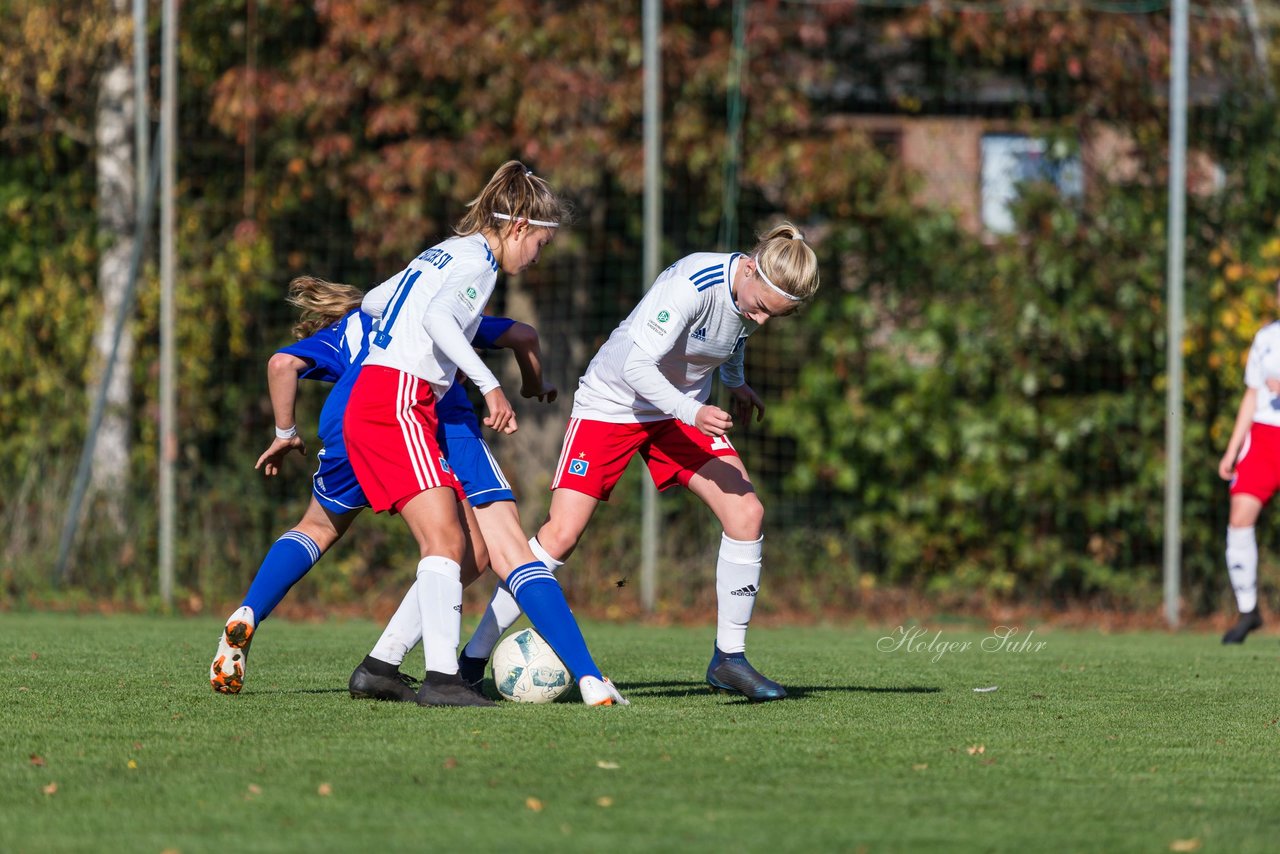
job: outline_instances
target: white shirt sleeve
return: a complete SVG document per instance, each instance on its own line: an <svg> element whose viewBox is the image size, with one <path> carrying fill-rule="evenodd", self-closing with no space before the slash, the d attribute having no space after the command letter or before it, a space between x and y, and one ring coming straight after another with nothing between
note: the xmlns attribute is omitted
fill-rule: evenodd
<svg viewBox="0 0 1280 854"><path fill-rule="evenodd" d="M732 353L719 369L719 374L721 381L726 388L736 388L745 384L745 377L744 366L746 337L739 339Z"/></svg>
<svg viewBox="0 0 1280 854"><path fill-rule="evenodd" d="M622 376L635 393L660 410L691 426L695 426L696 414L703 404L682 394L662 373L657 364L657 360L637 343L633 342L623 366Z"/></svg>
<svg viewBox="0 0 1280 854"><path fill-rule="evenodd" d="M1266 378L1259 345L1260 334L1254 338L1250 349L1246 365L1244 380L1247 388L1260 389L1265 385Z"/></svg>
<svg viewBox="0 0 1280 854"><path fill-rule="evenodd" d="M655 363L659 361L673 349L678 341L687 339L693 320L698 312L699 296L687 278L681 277L659 279L641 302L629 327L629 334L636 346L652 357Z"/></svg>
<svg viewBox="0 0 1280 854"><path fill-rule="evenodd" d="M501 385L473 348L465 330L471 327L483 310L493 289L493 282L483 284L473 277L464 274L451 276L433 297L427 308L424 325L433 343L452 362L485 394Z"/></svg>
<svg viewBox="0 0 1280 854"><path fill-rule="evenodd" d="M404 276L404 270L401 273L385 281L365 294L361 304L361 311L375 318L381 318L391 300L398 285Z"/></svg>

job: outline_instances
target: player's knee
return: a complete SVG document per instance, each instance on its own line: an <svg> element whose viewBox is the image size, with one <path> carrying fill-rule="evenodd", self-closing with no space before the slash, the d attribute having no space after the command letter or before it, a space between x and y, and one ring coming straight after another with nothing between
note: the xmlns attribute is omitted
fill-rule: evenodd
<svg viewBox="0 0 1280 854"><path fill-rule="evenodd" d="M758 539L763 531L764 508L757 496L750 492L734 502L722 522L726 534L733 539L747 541Z"/></svg>
<svg viewBox="0 0 1280 854"><path fill-rule="evenodd" d="M310 524L305 520L293 529L312 540L323 554L338 540L341 535L332 528L324 525Z"/></svg>
<svg viewBox="0 0 1280 854"><path fill-rule="evenodd" d="M581 530L567 528L556 524L554 519L549 519L538 532L537 537L538 542L547 553L557 560L563 561L575 550L582 534Z"/></svg>
<svg viewBox="0 0 1280 854"><path fill-rule="evenodd" d="M755 493L748 493L738 498L725 508L720 520L726 534L737 540L757 540L764 529L764 504L760 503L760 499L755 497Z"/></svg>

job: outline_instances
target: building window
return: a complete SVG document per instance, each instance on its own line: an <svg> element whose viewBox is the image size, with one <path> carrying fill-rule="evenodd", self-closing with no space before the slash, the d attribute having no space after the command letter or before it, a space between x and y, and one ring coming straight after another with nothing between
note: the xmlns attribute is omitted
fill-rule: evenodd
<svg viewBox="0 0 1280 854"><path fill-rule="evenodd" d="M1083 172L1078 156L1051 151L1051 143L1044 139L1013 134L992 134L983 136L981 143L981 209L983 226L992 233L1007 234L1016 230L1011 208L1019 195L1021 186L1027 183L1045 181L1055 185L1064 198L1079 198L1083 192Z"/></svg>

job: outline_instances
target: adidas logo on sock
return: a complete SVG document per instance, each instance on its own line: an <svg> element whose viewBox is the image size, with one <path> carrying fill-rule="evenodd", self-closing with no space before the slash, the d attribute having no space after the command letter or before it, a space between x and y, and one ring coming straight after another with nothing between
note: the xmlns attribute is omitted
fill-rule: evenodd
<svg viewBox="0 0 1280 854"><path fill-rule="evenodd" d="M754 585L747 585L747 586L731 592L731 595L737 596L755 597L758 591L758 586Z"/></svg>
<svg viewBox="0 0 1280 854"><path fill-rule="evenodd" d="M699 341L705 341L707 336L706 327L702 327L691 333L691 339Z"/></svg>

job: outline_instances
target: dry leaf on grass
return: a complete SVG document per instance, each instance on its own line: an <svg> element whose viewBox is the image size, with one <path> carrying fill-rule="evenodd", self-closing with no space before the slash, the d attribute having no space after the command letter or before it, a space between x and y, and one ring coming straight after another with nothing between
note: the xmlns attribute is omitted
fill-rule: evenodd
<svg viewBox="0 0 1280 854"><path fill-rule="evenodd" d="M526 807L530 810L536 812L541 812L543 809L543 803L538 798L532 797L528 797L525 802Z"/></svg>
<svg viewBox="0 0 1280 854"><path fill-rule="evenodd" d="M1181 839L1173 840L1169 846L1169 850L1176 852L1193 852L1198 851L1201 847L1201 841L1197 838L1191 838L1189 839Z"/></svg>

